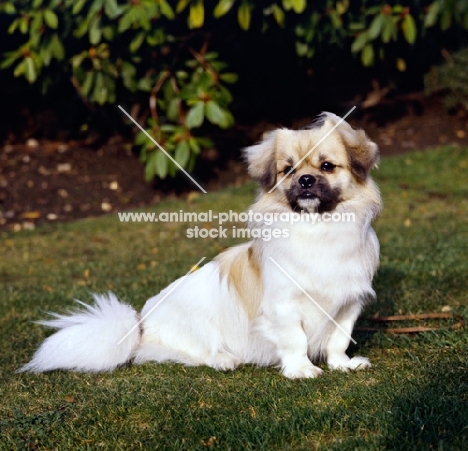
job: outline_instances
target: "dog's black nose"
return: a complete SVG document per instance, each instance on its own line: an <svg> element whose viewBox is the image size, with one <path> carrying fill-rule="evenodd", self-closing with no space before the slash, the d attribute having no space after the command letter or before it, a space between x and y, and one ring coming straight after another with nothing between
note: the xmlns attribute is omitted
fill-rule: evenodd
<svg viewBox="0 0 468 451"><path fill-rule="evenodd" d="M306 174L301 176L298 181L301 187L304 188L310 188L316 181L315 177L311 175Z"/></svg>

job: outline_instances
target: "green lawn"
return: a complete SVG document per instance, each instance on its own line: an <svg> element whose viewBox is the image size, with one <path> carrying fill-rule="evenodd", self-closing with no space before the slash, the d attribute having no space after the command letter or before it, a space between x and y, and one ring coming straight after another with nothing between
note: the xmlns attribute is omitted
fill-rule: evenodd
<svg viewBox="0 0 468 451"><path fill-rule="evenodd" d="M361 355L369 356L375 367L367 371L345 374L327 371L315 380L287 380L274 368L243 367L233 372L221 373L205 367L188 368L178 365L146 365L123 368L110 374L78 374L59 372L37 375L15 373L50 331L31 322L45 317L45 311L65 311L76 297L88 301L90 292L111 290L137 307L177 277L186 273L202 256L212 259L220 250L237 242L233 239L186 239L187 224L123 224L114 216L40 228L35 231L1 235L0 250L0 328L1 332L0 399L0 450L97 450L170 449L293 450L468 450L468 334L465 330L430 332L413 336L354 333ZM383 160L374 175L381 188L386 208L375 225L381 244L381 267L375 281L378 298L365 315L451 311L468 316L468 150L448 147ZM161 204L145 211L242 211L252 202L256 187L252 183L242 187Z"/></svg>

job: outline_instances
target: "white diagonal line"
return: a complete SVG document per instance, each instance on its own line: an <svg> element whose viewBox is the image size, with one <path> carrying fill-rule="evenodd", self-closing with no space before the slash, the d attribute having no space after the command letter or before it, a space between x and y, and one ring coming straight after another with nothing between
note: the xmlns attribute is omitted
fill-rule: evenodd
<svg viewBox="0 0 468 451"><path fill-rule="evenodd" d="M284 179L288 177L291 172L308 157L311 152L322 142L328 137L330 133L332 133L334 129L342 123L352 112L356 107L357 106L353 106L348 112L345 116L344 115L336 125L330 130L311 148L306 155L297 162L290 171L281 178L268 192L269 193L276 189L277 186L281 184Z"/></svg>
<svg viewBox="0 0 468 451"><path fill-rule="evenodd" d="M177 283L173 286L171 290L167 293L151 308L149 312L142 317L126 334L116 345L120 345L142 322L162 303L191 273L197 269L199 265L206 257L203 257L191 268L185 276L181 277Z"/></svg>
<svg viewBox="0 0 468 451"><path fill-rule="evenodd" d="M297 283L272 257L268 257L287 277L295 286L299 288L302 293L308 297L330 320L355 344L357 344L357 342L348 334L349 333L342 328L328 313Z"/></svg>
<svg viewBox="0 0 468 451"><path fill-rule="evenodd" d="M207 192L181 165L176 162L174 158L150 135L144 129L122 106L118 105L118 107L137 127L157 146L176 166L196 185L202 192L206 194Z"/></svg>

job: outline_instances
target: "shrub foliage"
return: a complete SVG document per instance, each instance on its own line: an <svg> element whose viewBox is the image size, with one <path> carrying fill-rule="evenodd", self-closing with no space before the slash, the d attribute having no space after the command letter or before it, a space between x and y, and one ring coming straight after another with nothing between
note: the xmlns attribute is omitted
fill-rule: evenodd
<svg viewBox="0 0 468 451"><path fill-rule="evenodd" d="M443 94L444 104L447 111L455 110L459 108L468 112L468 47L461 50L450 55L446 53L446 59L445 63L437 67L433 67L425 77L425 90L428 95L437 94Z"/></svg>
<svg viewBox="0 0 468 451"><path fill-rule="evenodd" d="M404 74L416 48L435 58L445 41L461 40L468 28L468 2L457 0L404 0L400 3L375 1L359 2L321 0L317 1L295 0L177 0L0 0L0 23L7 25L10 39L0 44L2 53L0 66L45 91L61 80L69 80L85 102L101 105L119 103L129 108L146 129L174 158L181 166L190 170L202 148L210 146L208 128L213 127L228 128L233 125L231 84L244 74L229 70L231 50L245 33L253 40L272 32L294 43L297 63L313 64L317 54L333 48L354 56L367 68L385 61ZM146 179L176 174L177 167L140 131L134 140L142 149L141 156L146 166Z"/></svg>

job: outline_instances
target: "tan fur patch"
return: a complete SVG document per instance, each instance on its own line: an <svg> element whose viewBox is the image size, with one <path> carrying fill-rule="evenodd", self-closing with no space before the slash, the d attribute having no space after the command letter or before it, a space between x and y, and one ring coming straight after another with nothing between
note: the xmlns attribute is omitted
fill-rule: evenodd
<svg viewBox="0 0 468 451"><path fill-rule="evenodd" d="M248 314L249 319L255 318L263 296L263 289L259 256L251 242L227 250L221 254L216 258L219 262L220 266L220 274L221 278L227 277L229 287L235 289L240 303Z"/></svg>

